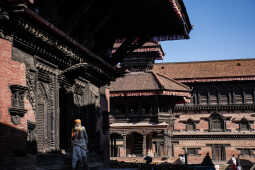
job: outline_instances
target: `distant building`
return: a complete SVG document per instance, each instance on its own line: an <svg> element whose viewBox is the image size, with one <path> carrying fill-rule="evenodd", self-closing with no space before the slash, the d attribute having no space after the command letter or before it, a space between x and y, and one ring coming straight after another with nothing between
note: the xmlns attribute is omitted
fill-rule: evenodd
<svg viewBox="0 0 255 170"><path fill-rule="evenodd" d="M241 59L239 60L205 61L199 62L167 63L155 64L153 70L176 80L189 86L192 90L191 103L175 105L174 114L174 129L172 135L173 149L174 157L177 158L179 154L185 154L185 149L188 156L188 163L200 163L208 152L214 163L226 163L230 160L232 155L241 155L240 158L255 162L255 100L255 59Z"/></svg>

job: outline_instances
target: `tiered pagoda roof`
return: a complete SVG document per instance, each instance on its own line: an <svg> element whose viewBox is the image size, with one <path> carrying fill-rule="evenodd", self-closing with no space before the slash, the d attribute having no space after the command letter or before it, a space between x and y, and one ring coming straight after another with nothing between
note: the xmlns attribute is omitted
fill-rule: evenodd
<svg viewBox="0 0 255 170"><path fill-rule="evenodd" d="M147 71L149 72L131 72L122 77L119 78L111 84L110 89L110 93L111 97L122 96L149 96L156 95L177 96L181 96L183 101L177 101L179 102L183 102L190 97L190 91L189 87L181 83L180 83L173 79L168 78L168 77L158 73L151 71Z"/></svg>

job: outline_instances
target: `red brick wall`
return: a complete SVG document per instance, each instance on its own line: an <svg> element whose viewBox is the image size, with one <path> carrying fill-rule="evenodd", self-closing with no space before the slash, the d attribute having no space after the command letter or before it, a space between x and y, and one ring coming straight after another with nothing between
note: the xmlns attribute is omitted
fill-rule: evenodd
<svg viewBox="0 0 255 170"><path fill-rule="evenodd" d="M219 139L209 140L211 139L199 140L194 139L186 140L179 140L179 144L175 144L174 152L175 156L175 159L177 159L179 154L184 154L183 148L187 147L188 148L202 148L199 151L200 156L198 155L192 155L188 156L188 162L194 164L201 163L207 152L212 156L211 147L206 144L229 144L230 146L225 146L226 152L226 161L215 163L216 164L226 163L230 159L233 153L236 157L240 154L239 148L255 148L255 139L231 139ZM181 114L180 117L175 120L175 129L180 130L173 133L177 135L180 134L184 135L197 134L214 134L214 132L207 132L208 126L208 122L200 118L205 118L210 116L210 113L196 114L188 113L190 114ZM231 132L219 132L220 134L224 134L228 133L229 134L233 133L237 135L240 134L246 133L250 134L254 134L254 132L245 131L241 132L238 131L239 125L231 121L234 120L239 120L244 117L250 120L255 120L255 118L251 116L253 113L234 112L236 113L227 113L222 115L225 117L232 117L226 121L226 128L231 130ZM196 126L197 131L187 132L185 130L185 124L181 123L180 121L186 120L190 118L194 120L201 120ZM255 157L250 157L247 155L243 155L245 156L241 156L241 159L251 160L249 161L255 162ZM255 125L254 122L251 126L251 128L255 129Z"/></svg>
<svg viewBox="0 0 255 170"><path fill-rule="evenodd" d="M25 148L25 144L27 127L27 118L34 120L34 115L32 112L31 106L28 101L25 96L25 107L28 111L26 115L21 119L21 124L15 125L11 122L11 118L8 109L11 105L11 92L9 86L14 84L19 85L26 86L25 65L24 63L20 63L12 60L12 43L9 41L0 38L0 66L1 64L0 73L0 103L0 129L1 127L0 134L0 148L2 153L7 152L11 152L17 149L22 150Z"/></svg>

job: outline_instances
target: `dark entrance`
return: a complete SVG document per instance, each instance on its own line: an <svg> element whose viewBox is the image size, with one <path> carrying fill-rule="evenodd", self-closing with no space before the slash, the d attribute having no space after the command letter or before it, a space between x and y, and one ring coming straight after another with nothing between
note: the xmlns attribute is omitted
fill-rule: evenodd
<svg viewBox="0 0 255 170"><path fill-rule="evenodd" d="M128 154L132 157L142 157L143 155L143 135L140 134L136 132L135 132L131 133L131 134L127 136L127 154Z"/></svg>
<svg viewBox="0 0 255 170"><path fill-rule="evenodd" d="M73 118L74 106L73 93L74 92L68 91L64 88L60 88L59 98L60 98L59 104L60 104L60 127L59 131L60 135L60 149L70 150L71 148L71 133L73 125Z"/></svg>

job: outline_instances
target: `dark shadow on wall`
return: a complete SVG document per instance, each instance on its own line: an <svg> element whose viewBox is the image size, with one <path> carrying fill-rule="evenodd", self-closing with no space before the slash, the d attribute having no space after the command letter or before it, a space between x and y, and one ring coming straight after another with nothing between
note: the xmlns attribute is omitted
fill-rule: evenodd
<svg viewBox="0 0 255 170"><path fill-rule="evenodd" d="M2 166L3 167L15 166L15 160L24 158L29 154L34 154L37 152L36 141L33 141L27 142L27 133L23 131L8 125L1 123L0 124L0 170Z"/></svg>
<svg viewBox="0 0 255 170"><path fill-rule="evenodd" d="M65 88L61 88L60 91L60 130L60 149L63 149L68 152L71 152L72 145L71 136L71 132L74 125L74 119L81 119L82 123L82 126L85 126L88 136L88 148L90 153L96 153L99 157L102 156L101 160L102 160L105 152L106 148L101 145L102 139L102 134L104 134L103 130L107 125L103 124L105 118L103 116L104 113L99 110L101 109L95 105L97 104L75 103L74 99L75 97L72 91L68 92Z"/></svg>

